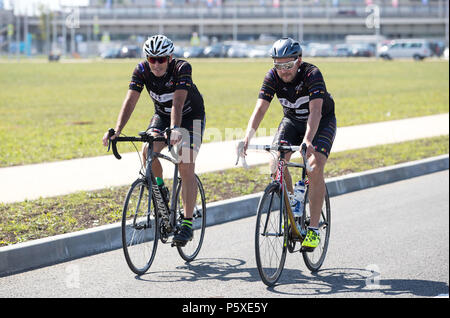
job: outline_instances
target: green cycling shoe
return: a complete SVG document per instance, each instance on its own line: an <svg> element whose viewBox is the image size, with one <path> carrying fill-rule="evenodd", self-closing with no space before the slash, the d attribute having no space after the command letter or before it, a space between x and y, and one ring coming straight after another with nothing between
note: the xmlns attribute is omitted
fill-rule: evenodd
<svg viewBox="0 0 450 318"><path fill-rule="evenodd" d="M320 237L319 233L312 229L308 229L308 231L305 238L302 243L302 248L303 248L307 251L313 251L320 243Z"/></svg>

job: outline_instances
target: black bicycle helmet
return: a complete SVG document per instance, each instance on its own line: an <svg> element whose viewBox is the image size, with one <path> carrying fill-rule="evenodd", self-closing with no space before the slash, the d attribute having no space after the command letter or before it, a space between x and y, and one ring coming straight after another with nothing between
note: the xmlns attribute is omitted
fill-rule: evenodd
<svg viewBox="0 0 450 318"><path fill-rule="evenodd" d="M287 38L282 38L276 41L273 45L270 53L272 58L284 58L297 57L302 56L302 49L298 41L293 40L292 38L286 37Z"/></svg>

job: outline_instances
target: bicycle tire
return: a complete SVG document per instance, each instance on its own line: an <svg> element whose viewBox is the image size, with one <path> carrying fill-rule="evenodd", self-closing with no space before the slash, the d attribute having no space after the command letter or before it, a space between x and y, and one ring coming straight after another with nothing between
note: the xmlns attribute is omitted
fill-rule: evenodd
<svg viewBox="0 0 450 318"><path fill-rule="evenodd" d="M138 275L144 274L150 267L154 259L158 245L159 235L159 218L153 198L150 200L149 196L148 185L143 179L137 179L131 186L128 192L124 203L122 217L122 245L126 261L130 269ZM150 201L150 209L147 208Z"/></svg>
<svg viewBox="0 0 450 318"><path fill-rule="evenodd" d="M274 183L269 185L265 190L258 205L255 233L255 256L259 274L263 282L269 287L274 285L279 279L282 273L284 266L287 252L288 226L288 222L287 211L281 197L281 191L279 185ZM279 200L279 207L276 206L276 200ZM282 205L283 211L279 210ZM272 259L273 255L276 259Z"/></svg>
<svg viewBox="0 0 450 318"><path fill-rule="evenodd" d="M319 221L320 243L312 252L302 251L302 255L306 266L312 272L317 272L323 264L325 259L328 248L330 236L331 224L331 210L329 197L327 189L325 185L325 193L324 202L322 206L321 216ZM301 219L301 223L302 229L306 230L309 224L310 213L309 196L309 189L306 190L305 197L305 206L303 215Z"/></svg>
<svg viewBox="0 0 450 318"><path fill-rule="evenodd" d="M177 246L178 253L185 261L189 262L195 259L199 253L203 242L205 233L206 225L206 200L204 191L203 186L199 177L195 175L196 180L198 189L197 194L197 198L193 213L193 223L194 235L191 241L187 242L185 246ZM181 193L182 180L179 181L176 192L177 200L177 212L176 219L177 217L177 222L181 222L184 215L182 206Z"/></svg>

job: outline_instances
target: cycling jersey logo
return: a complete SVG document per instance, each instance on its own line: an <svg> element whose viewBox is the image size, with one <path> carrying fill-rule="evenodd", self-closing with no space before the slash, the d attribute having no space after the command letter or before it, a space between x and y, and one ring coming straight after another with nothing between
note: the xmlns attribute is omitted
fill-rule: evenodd
<svg viewBox="0 0 450 318"><path fill-rule="evenodd" d="M172 100L173 98L174 93L170 93L164 94L159 95L155 93L152 91L150 91L150 96L156 101L160 103L164 103Z"/></svg>
<svg viewBox="0 0 450 318"><path fill-rule="evenodd" d="M140 83L133 81L131 81L129 85L137 87L140 89L143 89L144 85Z"/></svg>
<svg viewBox="0 0 450 318"><path fill-rule="evenodd" d="M168 88L172 87L174 83L173 81L173 77L170 77L169 81L165 83L165 86Z"/></svg>
<svg viewBox="0 0 450 318"><path fill-rule="evenodd" d="M299 108L301 105L309 102L309 96L301 96L293 103L288 100L284 98L279 98L279 101L282 106L289 108Z"/></svg>
<svg viewBox="0 0 450 318"><path fill-rule="evenodd" d="M315 94L319 94L317 93L323 94L326 92L322 90L317 89L319 90L316 90L310 93L310 97L311 96Z"/></svg>

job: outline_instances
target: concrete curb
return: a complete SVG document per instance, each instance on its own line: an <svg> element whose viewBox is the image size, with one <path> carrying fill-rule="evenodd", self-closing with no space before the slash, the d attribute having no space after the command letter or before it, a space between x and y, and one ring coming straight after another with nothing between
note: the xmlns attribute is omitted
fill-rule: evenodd
<svg viewBox="0 0 450 318"><path fill-rule="evenodd" d="M117 249L122 248L121 235L121 222L110 225L106 225L90 229L12 245L0 248L0 277L46 266ZM331 178L326 180L330 197L402 180L431 173L449 169L449 154L445 155L363 172L351 174L341 177ZM257 206L262 193L257 193L245 196L208 204L207 209L208 213L207 220L208 226L224 223L250 216L255 215Z"/></svg>

